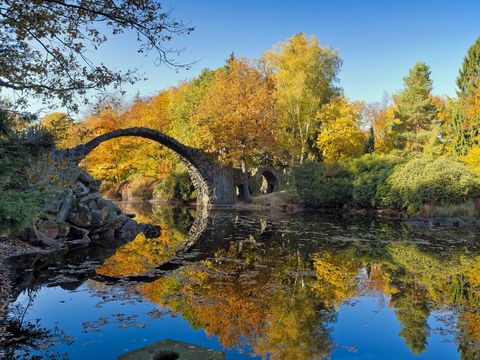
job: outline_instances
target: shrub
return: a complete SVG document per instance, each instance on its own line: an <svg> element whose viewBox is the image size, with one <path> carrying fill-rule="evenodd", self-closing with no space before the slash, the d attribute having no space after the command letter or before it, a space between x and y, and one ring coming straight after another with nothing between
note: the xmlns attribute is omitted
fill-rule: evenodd
<svg viewBox="0 0 480 360"><path fill-rule="evenodd" d="M36 183L32 183L31 172L30 172L38 158L33 156L32 153L38 153L38 150L33 152L30 145L16 140L0 141L0 232L14 235L18 233L26 226L33 222L43 203L44 199L48 194L48 190Z"/></svg>
<svg viewBox="0 0 480 360"><path fill-rule="evenodd" d="M163 181L157 185L154 191L154 199L170 200L174 199L184 201L191 201L196 199L195 189L191 181L190 176L186 170L178 169L172 173Z"/></svg>
<svg viewBox="0 0 480 360"><path fill-rule="evenodd" d="M388 180L388 184L390 188L389 194L382 200L383 205L391 207L398 207L405 208L411 213L415 212L421 209L424 204L440 206L463 203L480 197L480 178L463 164L453 159L446 157L440 157L435 159L430 157L422 157L420 158L415 158L402 165L397 166Z"/></svg>
<svg viewBox="0 0 480 360"><path fill-rule="evenodd" d="M400 157L391 155L382 155L368 154L359 158L351 160L348 164L353 176L353 190L352 194L353 206L359 208L375 208L381 206L382 200L390 191L387 180L393 172L394 168L403 160Z"/></svg>
<svg viewBox="0 0 480 360"><path fill-rule="evenodd" d="M294 167L292 170L291 175L292 195L295 201L308 206L338 208L350 203L352 199L352 186L351 175L349 171L345 166L338 164L323 164L310 162Z"/></svg>

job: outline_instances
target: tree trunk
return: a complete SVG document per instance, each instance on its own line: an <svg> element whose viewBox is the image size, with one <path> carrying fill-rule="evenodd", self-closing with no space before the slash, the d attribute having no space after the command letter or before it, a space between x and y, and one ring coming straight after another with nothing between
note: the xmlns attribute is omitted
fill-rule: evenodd
<svg viewBox="0 0 480 360"><path fill-rule="evenodd" d="M246 167L246 163L244 158L241 158L240 160L243 177L243 200L248 203L252 202L251 201L251 197L248 180L248 173Z"/></svg>
<svg viewBox="0 0 480 360"><path fill-rule="evenodd" d="M303 164L304 156L305 149L305 145L302 139L301 150L300 158L299 160L300 164Z"/></svg>

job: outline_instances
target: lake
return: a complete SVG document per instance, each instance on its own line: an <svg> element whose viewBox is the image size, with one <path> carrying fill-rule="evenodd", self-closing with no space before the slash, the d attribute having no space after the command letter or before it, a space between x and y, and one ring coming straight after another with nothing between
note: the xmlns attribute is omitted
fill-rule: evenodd
<svg viewBox="0 0 480 360"><path fill-rule="evenodd" d="M121 204L126 212L134 213L138 221L159 224L162 229L161 237L150 239L140 234L130 243L110 243L66 254L16 258L11 261L7 274L11 285L9 323L18 332L17 339L3 352L6 359L112 359L167 338L223 351L228 359L480 359L480 233L475 229L446 229L414 228L406 224L362 218L304 213L295 214L259 212L213 211L209 213L193 208L140 203Z"/></svg>

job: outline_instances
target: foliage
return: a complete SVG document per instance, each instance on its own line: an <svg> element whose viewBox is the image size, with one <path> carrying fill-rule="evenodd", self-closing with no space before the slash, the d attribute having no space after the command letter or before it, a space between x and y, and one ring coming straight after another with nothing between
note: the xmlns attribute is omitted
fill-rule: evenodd
<svg viewBox="0 0 480 360"><path fill-rule="evenodd" d="M236 164L249 160L253 160L268 151L272 148L273 133L275 129L275 117L273 97L271 96L273 85L269 78L264 76L256 69L248 64L246 59L233 59L229 60L225 68L221 68L216 71L213 79L201 100L197 113L194 118L201 130L200 135L202 139L203 148L209 151L219 153L224 160Z"/></svg>
<svg viewBox="0 0 480 360"><path fill-rule="evenodd" d="M294 200L307 206L324 207L341 207L351 202L352 198L352 191L351 174L343 165L337 164L324 164L308 162L295 166L291 171L291 181L294 194Z"/></svg>
<svg viewBox="0 0 480 360"><path fill-rule="evenodd" d="M318 135L318 126L317 113L332 97L341 91L336 87L338 73L341 65L341 61L337 53L329 47L321 47L315 36L309 37L303 33L299 33L289 39L278 44L271 50L265 52L263 60L267 71L271 72L275 85L275 96L278 106L281 131L278 138L279 145L284 152L283 159L292 159L301 163L309 154L313 154L315 150L313 146Z"/></svg>
<svg viewBox="0 0 480 360"><path fill-rule="evenodd" d="M41 120L41 127L45 128L53 137L54 142L56 147L64 149L74 146L75 136L73 119L65 113L55 112L45 115Z"/></svg>
<svg viewBox="0 0 480 360"><path fill-rule="evenodd" d="M457 204L470 200L476 199L480 197L480 177L467 168L464 164L447 157L432 158L428 157L422 157L420 158L414 158L406 163L398 166L388 180L388 183L391 187L391 191L388 197L384 201L384 205L405 208L411 212L415 212L421 209L424 204L437 205Z"/></svg>
<svg viewBox="0 0 480 360"><path fill-rule="evenodd" d="M135 34L138 41L138 53L155 51L157 62L176 67L180 65L172 59L172 51L164 45L176 36L190 33L194 29L172 18L171 14L162 10L161 4L157 1L145 0L128 0L99 2L90 0L60 1L32 1L22 0L2 2L0 9L2 67L0 71L0 87L9 89L42 99L46 103L52 99L57 99L65 106L78 109L78 96L87 103L87 92L91 89L100 89L110 86L118 89L121 84L134 82L144 78L134 69L119 71L102 63L95 63L88 58L88 54L96 50L111 37L128 32ZM21 103L25 104L28 97L21 97Z"/></svg>
<svg viewBox="0 0 480 360"><path fill-rule="evenodd" d="M38 184L32 182L29 176L30 170L34 164L39 158L31 154L41 153L43 149L43 145L28 143L25 138L22 139L20 134L17 134L17 139L7 141L0 141L0 232L15 234L34 221L35 217L39 211L47 194L44 189L38 188Z"/></svg>
<svg viewBox="0 0 480 360"><path fill-rule="evenodd" d="M430 76L430 70L429 66L422 62L418 62L410 71L408 76L404 78L404 90L398 95L397 106L395 117L400 121L396 126L398 132L409 134L411 135L404 138L402 146L411 146L411 151L418 151L418 135L421 130L429 130L436 116L437 110L431 95L432 83Z"/></svg>
<svg viewBox="0 0 480 360"><path fill-rule="evenodd" d="M351 160L348 164L353 176L353 192L352 194L353 206L357 208L377 208L382 206L385 196L387 196L390 190L389 185L387 181L393 172L396 166L402 162L401 158L394 155L380 155L368 154L356 159Z"/></svg>
<svg viewBox="0 0 480 360"><path fill-rule="evenodd" d="M395 114L394 107L391 106L387 108L380 111L376 120L373 124L374 133L375 137L375 152L383 154L389 153L395 149L398 142L398 133L396 130L399 120L395 118Z"/></svg>
<svg viewBox="0 0 480 360"><path fill-rule="evenodd" d="M155 190L153 195L155 200L173 200L190 201L195 200L196 196L195 189L190 178L190 176L184 167L177 167L177 169L173 172L163 181L156 186Z"/></svg>
<svg viewBox="0 0 480 360"><path fill-rule="evenodd" d="M459 75L456 82L459 89L459 95L463 97L464 96L469 94L473 90L478 90L478 85L477 81L480 75L480 37L478 37L474 44L469 48L468 52L463 61L462 67L459 71Z"/></svg>
<svg viewBox="0 0 480 360"><path fill-rule="evenodd" d="M321 123L321 129L317 141L317 145L321 152L323 160L330 163L361 155L364 149L366 139L364 133L360 130L361 112L361 104L348 102L345 98L341 97L331 101L322 108L318 115Z"/></svg>

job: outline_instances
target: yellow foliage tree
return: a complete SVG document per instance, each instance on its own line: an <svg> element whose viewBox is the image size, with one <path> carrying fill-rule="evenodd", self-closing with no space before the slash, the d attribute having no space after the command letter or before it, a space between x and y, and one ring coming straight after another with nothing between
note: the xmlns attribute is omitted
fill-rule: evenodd
<svg viewBox="0 0 480 360"><path fill-rule="evenodd" d="M64 149L75 145L75 132L74 123L71 117L64 113L60 112L54 112L46 115L41 119L41 126L50 132L53 136L56 147Z"/></svg>
<svg viewBox="0 0 480 360"><path fill-rule="evenodd" d="M366 138L360 127L362 103L354 103L348 102L344 97L340 97L333 100L322 108L322 110L318 113L318 117L321 122L321 131L317 139L317 147L321 150L323 158L326 162L334 162L361 155L363 151Z"/></svg>
<svg viewBox="0 0 480 360"><path fill-rule="evenodd" d="M281 131L278 136L277 141L285 153L284 157L302 163L309 153L309 144L314 142L317 134L318 122L316 115L322 105L326 104L333 95L337 94L338 90L335 86L341 62L336 52L329 47L321 47L315 36L308 37L303 33L299 33L286 41L278 44L271 50L265 52L263 59L267 70L271 71L276 86L275 95L278 105Z"/></svg>

